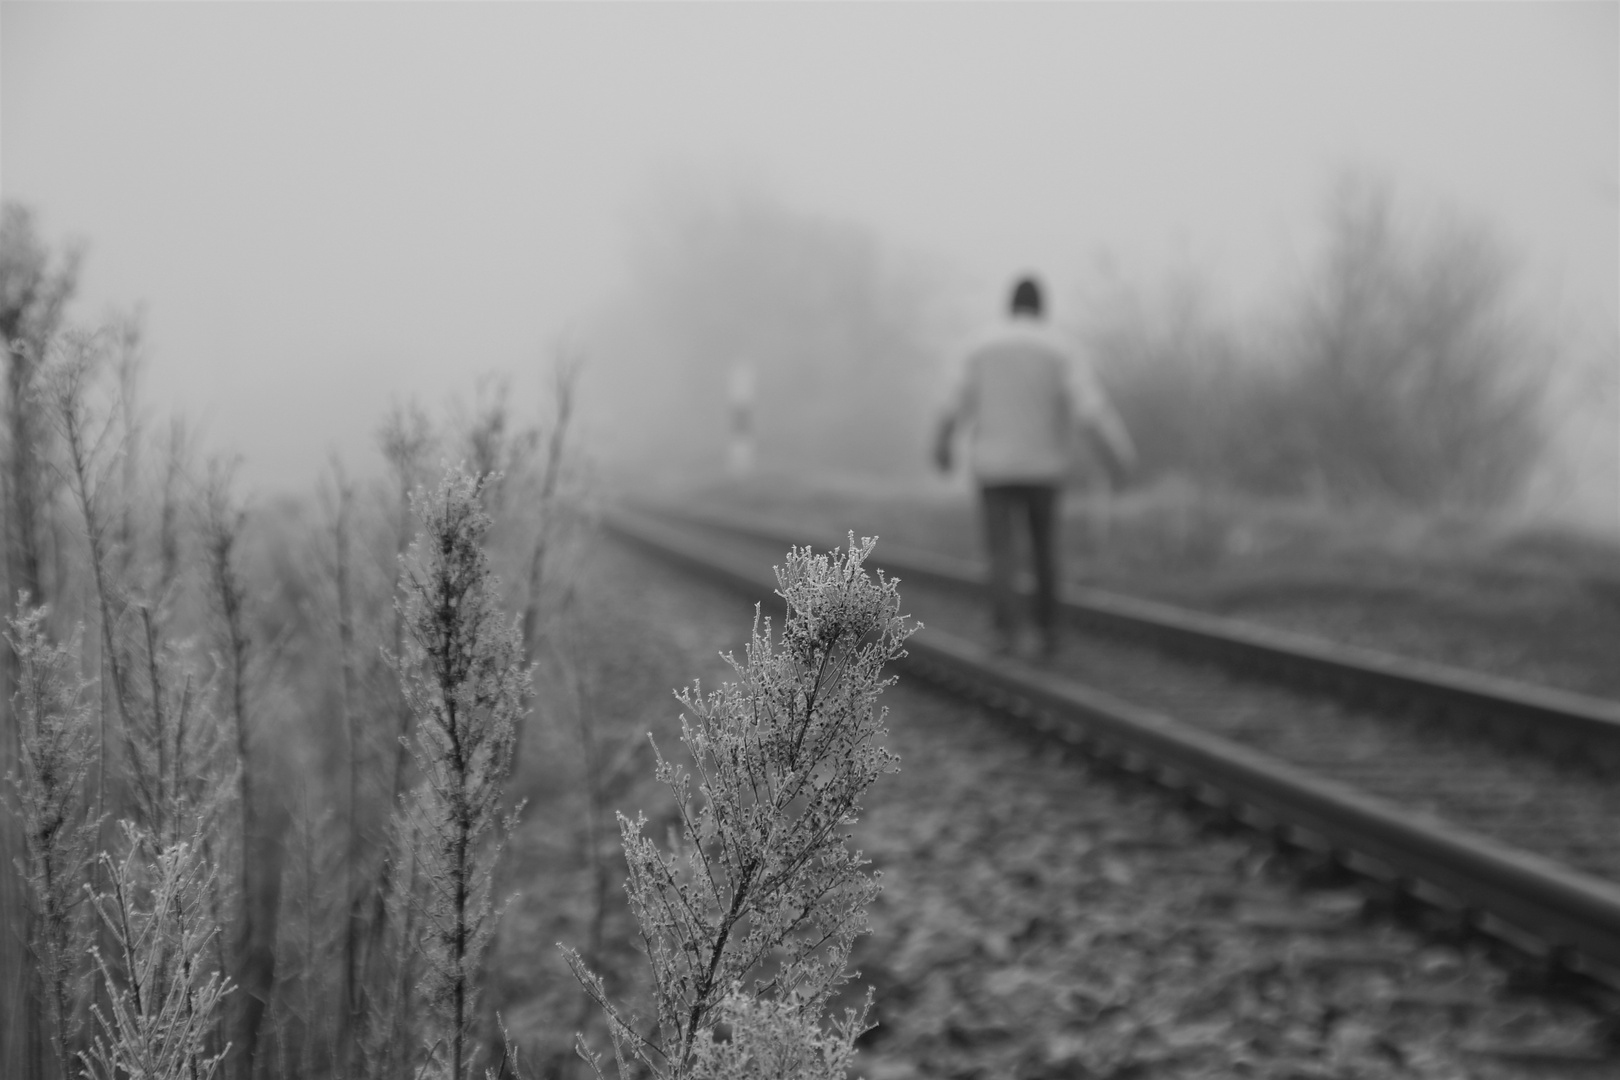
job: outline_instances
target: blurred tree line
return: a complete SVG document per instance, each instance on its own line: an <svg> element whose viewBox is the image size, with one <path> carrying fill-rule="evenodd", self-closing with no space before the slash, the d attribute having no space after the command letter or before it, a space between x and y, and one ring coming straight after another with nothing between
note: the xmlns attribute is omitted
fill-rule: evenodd
<svg viewBox="0 0 1620 1080"><path fill-rule="evenodd" d="M747 368L752 385L751 433L755 465L767 472L819 471L846 474L918 475L926 468L925 446L938 402L943 364L937 294L927 274L889 254L871 233L857 225L791 210L765 199L674 199L647 215L630 253L631 283L601 330L591 373L594 436L604 458L636 470L680 477L712 475L723 468L734 421L731 392L737 369Z"/></svg>
<svg viewBox="0 0 1620 1080"><path fill-rule="evenodd" d="M1321 251L1292 294L1262 316L1240 325L1213 315L1197 281L1179 280L1154 298L1118 284L1087 304L1086 343L1136 440L1147 476L1177 473L1210 485L1276 496L1476 508L1499 507L1520 492L1537 463L1546 437L1540 391L1555 358L1515 303L1513 262L1486 225L1453 216L1418 217L1399 208L1388 184L1347 178L1327 203Z"/></svg>

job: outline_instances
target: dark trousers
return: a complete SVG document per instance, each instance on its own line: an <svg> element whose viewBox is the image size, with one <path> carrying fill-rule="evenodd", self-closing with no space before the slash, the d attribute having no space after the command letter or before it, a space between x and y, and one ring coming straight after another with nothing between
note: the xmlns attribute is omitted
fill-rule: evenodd
<svg viewBox="0 0 1620 1080"><path fill-rule="evenodd" d="M1034 615L1037 626L1049 642L1056 627L1058 579L1056 535L1059 488L1051 484L995 484L981 486L981 503L989 565L994 623L999 633L1011 635L1018 623L1019 604L1016 530L1020 519L1027 520L1034 565L1035 586Z"/></svg>

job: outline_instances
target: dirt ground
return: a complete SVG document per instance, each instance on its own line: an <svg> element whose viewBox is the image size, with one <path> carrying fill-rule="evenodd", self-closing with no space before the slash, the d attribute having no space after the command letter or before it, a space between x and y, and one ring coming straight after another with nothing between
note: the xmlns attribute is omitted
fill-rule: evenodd
<svg viewBox="0 0 1620 1080"><path fill-rule="evenodd" d="M993 715L907 682L888 692L890 742L903 767L875 787L854 839L884 876L869 935L858 946L854 987L876 989L875 1028L865 1039L856 1070L871 1080L924 1078L1327 1077L1562 1077L1612 1075L1620 1065L1604 1056L1605 1021L1587 1005L1528 988L1474 944L1445 944L1389 917L1379 900L1341 882L1312 879L1261 843L1184 810L1127 778L1095 770L1007 730ZM600 1029L553 947L558 940L588 950L614 991L636 999L642 967L620 885L624 871L611 828L590 832L583 733L589 730L606 806L667 822L667 795L650 783L649 731L667 752L676 746L675 686L725 675L718 652L740 648L752 618L750 605L606 542L584 564L560 649L573 659L577 678L543 672L540 708L526 744L520 787L531 801L513 845L510 880L516 894L492 957L492 1000L537 1075L574 1075L568 1033L581 1028L604 1050ZM603 885L600 948L591 949L595 889Z"/></svg>

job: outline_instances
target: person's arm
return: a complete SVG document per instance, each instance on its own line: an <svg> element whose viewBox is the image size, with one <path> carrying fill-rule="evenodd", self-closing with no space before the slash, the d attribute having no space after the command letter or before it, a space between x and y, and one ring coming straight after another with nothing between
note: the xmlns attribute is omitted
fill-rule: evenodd
<svg viewBox="0 0 1620 1080"><path fill-rule="evenodd" d="M968 368L964 373L950 405L942 415L937 428L933 451L934 463L941 472L949 472L953 465L953 448L958 429L970 425L974 414L975 398L973 364L969 361Z"/></svg>
<svg viewBox="0 0 1620 1080"><path fill-rule="evenodd" d="M953 466L952 454L956 417L954 411L947 411L941 417L937 431L933 454L935 466L940 472L949 472Z"/></svg>
<svg viewBox="0 0 1620 1080"><path fill-rule="evenodd" d="M1070 363L1070 398L1078 422L1086 436L1097 446L1113 487L1117 489L1125 486L1136 467L1137 455L1134 444L1121 418L1090 368L1082 363Z"/></svg>

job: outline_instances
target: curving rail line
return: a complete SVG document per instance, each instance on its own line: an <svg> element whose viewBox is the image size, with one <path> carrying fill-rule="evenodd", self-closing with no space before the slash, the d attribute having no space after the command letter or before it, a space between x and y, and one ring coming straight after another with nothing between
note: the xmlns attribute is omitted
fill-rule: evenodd
<svg viewBox="0 0 1620 1080"><path fill-rule="evenodd" d="M1064 617L1076 626L1150 643L1179 653L1204 656L1265 676L1329 689L1353 699L1404 704L1438 720L1485 729L1493 738L1613 774L1620 773L1620 703L1355 647L1328 643L1311 637L1096 589L1068 586L1061 600ZM882 556L883 568L899 575L960 590L983 591L983 569L975 562L886 543ZM646 510L707 530L740 535L781 546L809 542L841 544L843 538L814 536L743 520L663 506Z"/></svg>
<svg viewBox="0 0 1620 1080"><path fill-rule="evenodd" d="M1382 800L1046 671L992 654L976 645L932 628L910 641L906 668L955 692L977 696L1047 735L1113 762L1294 846L1327 854L1352 871L1452 915L1460 923L1538 959L1620 990L1620 886ZM765 603L774 599L775 584L768 571L727 565L692 531L640 513L614 510L603 519L611 533Z"/></svg>

